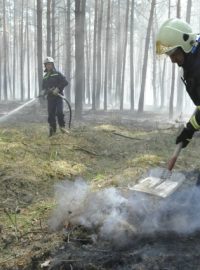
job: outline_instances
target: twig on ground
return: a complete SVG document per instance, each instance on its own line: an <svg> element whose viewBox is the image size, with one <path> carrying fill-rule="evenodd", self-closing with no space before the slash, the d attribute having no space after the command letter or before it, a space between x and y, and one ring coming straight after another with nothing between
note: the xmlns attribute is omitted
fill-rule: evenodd
<svg viewBox="0 0 200 270"><path fill-rule="evenodd" d="M119 136L130 139L135 140L143 140L143 139L132 137L126 135L120 134L122 133L113 132L113 134Z"/></svg>
<svg viewBox="0 0 200 270"><path fill-rule="evenodd" d="M98 154L89 150L88 150L84 148L79 147L75 147L74 150L79 150L87 153L93 155L98 156Z"/></svg>

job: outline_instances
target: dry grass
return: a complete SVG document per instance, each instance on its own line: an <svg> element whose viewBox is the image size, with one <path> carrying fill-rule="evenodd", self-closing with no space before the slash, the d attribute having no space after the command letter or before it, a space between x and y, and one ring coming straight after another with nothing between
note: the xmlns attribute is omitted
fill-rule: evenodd
<svg viewBox="0 0 200 270"><path fill-rule="evenodd" d="M154 130L139 130L135 127L131 128L114 125L83 126L72 129L69 135L58 134L50 139L47 136L47 128L41 124L27 124L19 126L5 126L0 128L0 174L1 188L0 193L1 201L0 218L1 240L0 247L1 251L0 268L15 265L22 267L30 262L31 258L39 253L46 254L49 250L62 242L61 234L49 233L47 224L48 218L55 205L53 194L54 184L61 180L68 179L73 181L76 177L80 176L90 183L93 189L98 189L110 186L125 187L130 183L136 182L144 172L153 167L164 166L173 152L176 133L171 129L162 131ZM184 151L176 165L177 169L194 168L199 168L199 138L195 138L189 148Z"/></svg>

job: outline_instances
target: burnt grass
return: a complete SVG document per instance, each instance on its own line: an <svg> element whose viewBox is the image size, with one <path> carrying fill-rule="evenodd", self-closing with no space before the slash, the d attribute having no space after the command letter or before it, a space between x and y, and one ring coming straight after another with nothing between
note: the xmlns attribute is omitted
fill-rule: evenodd
<svg viewBox="0 0 200 270"><path fill-rule="evenodd" d="M188 236L178 235L172 232L168 232L170 233L149 235L134 236L126 247L119 247L106 245L101 242L94 244L87 243L83 244L79 242L66 243L58 250L57 250L53 256L53 260L49 269L93 269L121 269L125 270L134 269L164 269L168 270L179 269L193 269L195 270L200 269L199 261L200 257L200 233L197 232Z"/></svg>
<svg viewBox="0 0 200 270"><path fill-rule="evenodd" d="M50 171L50 167L41 176L39 168L36 176L32 170L30 178L27 178L28 172L24 172L25 176L13 166L1 166L0 180L1 184L1 216L5 215L6 223L0 222L1 250L2 257L0 266L0 270L35 270L39 269L58 270L132 270L173 270L177 269L184 270L200 270L200 230L185 234L172 231L168 231L145 234L131 234L127 243L112 241L94 237L94 232L80 226L74 226L70 231L65 226L58 232L50 232L46 223L54 206L44 205L42 209L38 207L42 201L53 201L53 194L52 187L57 180L69 179L73 181L78 174L72 171L66 174L62 172L55 174ZM78 121L74 119L71 133L74 140L81 138L82 141L76 142L76 148L69 150L70 159L75 159L78 151L81 162L87 161L88 171L82 173L95 188L102 188L111 186L123 188L134 178L136 179L149 168L159 165L164 166L163 162L173 151L173 145L177 130L173 125L163 124L168 119L166 115L146 113L140 116L135 113L101 112L94 112L88 111L83 113L83 119ZM14 127L17 131L25 130L23 134L25 138L24 144L28 155L34 153L36 159L38 158L36 149L39 153L40 141L38 144L37 137L40 132L47 142L49 140L46 134L48 130L43 128L46 123L46 109L37 109L35 105L9 119L0 127L2 135ZM186 150L178 162L177 168L185 174L188 180L181 188L186 190L200 183L199 162L199 138L195 138L191 148ZM24 212L29 211L29 207L33 207L37 203L36 211L40 211L40 217L31 219L31 225L25 232L23 226L14 232L15 226L12 211L16 211L19 216ZM159 155L159 161L134 160L134 158L144 152ZM44 144L43 150L48 158L51 145L55 148L57 142L55 138L51 144ZM9 103L9 107L3 106L2 116L7 109L16 108L16 103ZM111 125L112 129L98 132L98 128L103 125ZM26 137L27 133L31 137L30 129L33 133L29 146ZM58 135L58 141L71 143L70 138L64 140ZM126 176L127 182L120 180L116 176ZM101 175L103 166L105 175L94 178L95 174ZM120 132L129 132L128 136L121 137ZM138 137L133 139L132 134L143 132ZM7 150L5 158L9 158L9 151ZM13 204L17 201L18 211ZM155 140L154 130L158 131ZM139 173L131 175L137 169ZM106 151L103 145L107 143ZM41 182L35 180L41 177ZM174 203L177 197L174 193ZM13 222L8 221L10 216ZM42 187L46 192L41 192ZM59 145L55 152L59 151ZM173 209L173 199L171 205ZM105 164L108 164L108 170Z"/></svg>
<svg viewBox="0 0 200 270"><path fill-rule="evenodd" d="M180 233L166 230L162 231L156 231L153 233L129 233L129 239L123 242L115 240L106 241L103 239L94 237L95 232L80 227L76 227L69 232L66 228L62 230L63 236L63 243L60 247L53 251L50 255L51 260L48 269L54 270L71 269L77 269L86 270L95 269L102 270L106 269L113 270L127 270L131 269L144 270L148 269L157 270L176 270L174 269L186 270L191 269L196 270L200 269L200 232L197 228L194 232ZM160 225L164 228L170 218L181 213L186 214L183 206L174 211L173 204L179 201L187 201L188 190L186 186L179 192L172 194L168 200L171 205L172 209L163 214L162 220ZM197 185L197 190L198 194L200 172L197 170L187 172L183 172L187 178L193 185ZM196 206L198 198L194 196L188 203L191 208ZM196 213L198 217L198 206ZM192 215L191 222L192 224Z"/></svg>

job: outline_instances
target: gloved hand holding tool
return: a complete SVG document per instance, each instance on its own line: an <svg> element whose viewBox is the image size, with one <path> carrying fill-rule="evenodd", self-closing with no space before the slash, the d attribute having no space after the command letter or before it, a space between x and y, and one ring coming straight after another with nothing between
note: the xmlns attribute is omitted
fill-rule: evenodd
<svg viewBox="0 0 200 270"><path fill-rule="evenodd" d="M176 144L178 144L182 142L182 148L185 148L189 143L193 136L195 131L190 122L187 125L182 131L176 139Z"/></svg>
<svg viewBox="0 0 200 270"><path fill-rule="evenodd" d="M168 165L168 169L170 172L173 168L180 153L182 148L184 148L188 145L194 134L196 130L195 129L193 124L192 124L194 121L196 113L197 115L198 109L195 109L194 113L193 113L191 118L189 122L187 123L186 127L184 127L180 134L177 136L176 140L176 144L177 146L175 150L171 159L169 160Z"/></svg>

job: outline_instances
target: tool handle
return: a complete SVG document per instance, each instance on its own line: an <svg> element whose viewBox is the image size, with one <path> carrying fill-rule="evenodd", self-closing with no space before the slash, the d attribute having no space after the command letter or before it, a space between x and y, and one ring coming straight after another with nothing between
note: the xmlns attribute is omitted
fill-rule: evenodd
<svg viewBox="0 0 200 270"><path fill-rule="evenodd" d="M183 145L181 141L176 147L176 148L171 159L169 160L168 165L168 169L170 172L173 168L180 153L182 148L182 144Z"/></svg>

